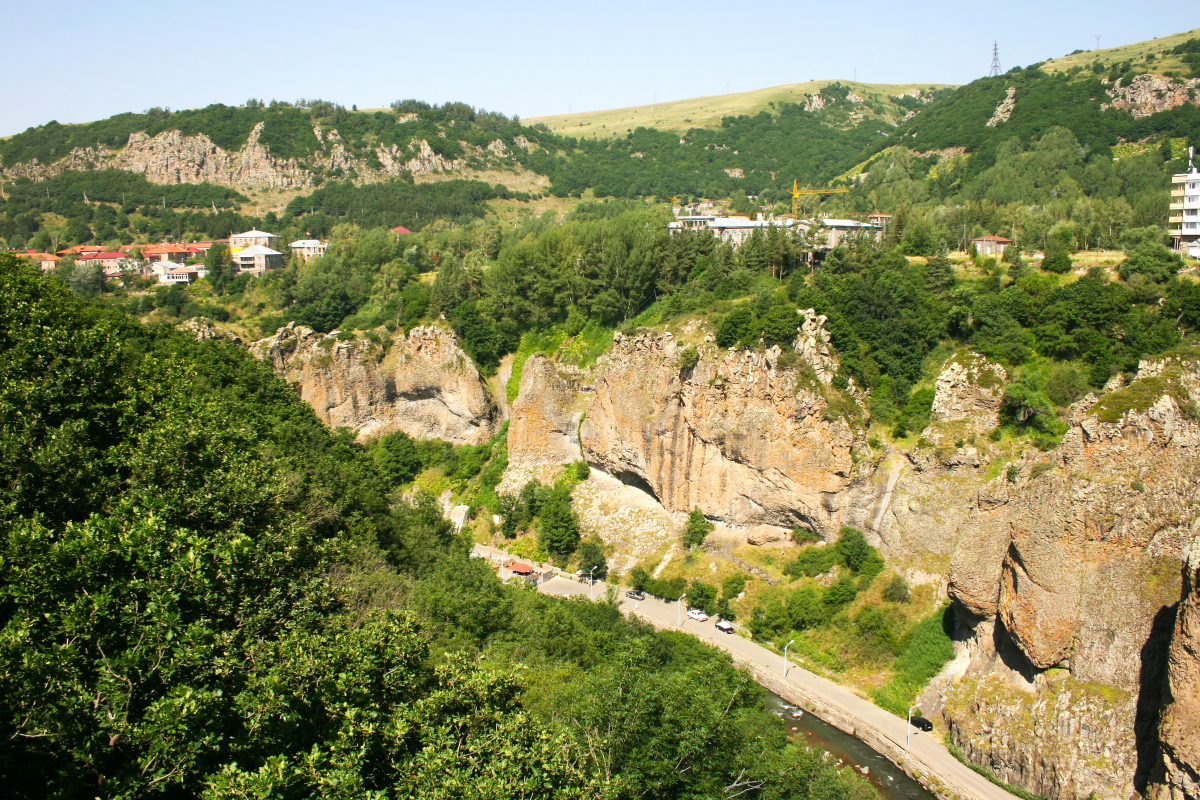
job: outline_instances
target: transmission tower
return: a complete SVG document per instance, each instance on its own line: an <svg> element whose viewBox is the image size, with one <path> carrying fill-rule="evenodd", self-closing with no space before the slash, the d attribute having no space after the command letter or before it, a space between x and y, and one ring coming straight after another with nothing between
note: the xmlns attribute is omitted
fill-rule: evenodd
<svg viewBox="0 0 1200 800"><path fill-rule="evenodd" d="M998 43L994 42L993 51L993 57L990 70L990 76L999 76L1001 73L1001 69L998 54Z"/></svg>

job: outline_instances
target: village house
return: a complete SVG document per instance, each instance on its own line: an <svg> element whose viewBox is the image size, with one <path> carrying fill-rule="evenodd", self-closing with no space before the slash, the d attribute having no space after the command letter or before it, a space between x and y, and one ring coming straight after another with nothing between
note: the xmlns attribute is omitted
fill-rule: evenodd
<svg viewBox="0 0 1200 800"><path fill-rule="evenodd" d="M391 232L395 234L398 238L401 236L412 233L412 231L402 226L397 226L390 229Z"/></svg>
<svg viewBox="0 0 1200 800"><path fill-rule="evenodd" d="M61 260L60 257L50 253L31 251L15 253L20 257L30 261L37 266L43 271L48 272L53 270Z"/></svg>
<svg viewBox="0 0 1200 800"><path fill-rule="evenodd" d="M1008 245L1012 244L1012 240L1004 237L989 235L972 239L972 243L975 245L977 253L981 256L1002 256L1005 249Z"/></svg>
<svg viewBox="0 0 1200 800"><path fill-rule="evenodd" d="M277 235L255 229L230 236L229 241L229 247L231 251L235 251L245 248L257 246L266 247L270 247L273 239L279 239Z"/></svg>
<svg viewBox="0 0 1200 800"><path fill-rule="evenodd" d="M77 258L77 264L96 264L106 271L112 270L119 274L125 269L133 266L133 261L126 253L115 252L101 252L80 254Z"/></svg>
<svg viewBox="0 0 1200 800"><path fill-rule="evenodd" d="M159 283L168 284L187 284L195 281L200 277L199 272L196 268L184 266L176 266L160 274L158 278Z"/></svg>
<svg viewBox="0 0 1200 800"><path fill-rule="evenodd" d="M284 264L284 258L282 253L260 245L255 245L238 250L231 257L239 273L246 272L255 277L261 277L265 271L282 268Z"/></svg>
<svg viewBox="0 0 1200 800"><path fill-rule="evenodd" d="M313 258L323 256L328 246L328 242L324 242L314 239L302 239L291 243L290 248L296 255L307 262Z"/></svg>
<svg viewBox="0 0 1200 800"><path fill-rule="evenodd" d="M175 244L148 245L142 251L144 260L152 264L158 262L170 262L181 265L185 263L190 254L186 247Z"/></svg>

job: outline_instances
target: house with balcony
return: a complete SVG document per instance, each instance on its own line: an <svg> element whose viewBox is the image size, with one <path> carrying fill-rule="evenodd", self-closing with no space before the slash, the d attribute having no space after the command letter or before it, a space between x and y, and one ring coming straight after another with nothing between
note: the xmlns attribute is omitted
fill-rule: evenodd
<svg viewBox="0 0 1200 800"><path fill-rule="evenodd" d="M1173 238L1175 250L1192 257L1200 258L1200 173L1194 165L1193 148L1189 148L1189 163L1187 172L1173 175L1172 182L1169 223L1170 223L1169 235Z"/></svg>
<svg viewBox="0 0 1200 800"><path fill-rule="evenodd" d="M313 258L325 255L328 244L329 243L314 239L304 239L295 241L290 244L290 248L295 254L306 262Z"/></svg>
<svg viewBox="0 0 1200 800"><path fill-rule="evenodd" d="M232 256L232 260L237 269L238 273L248 273L255 277L261 277L266 271L282 268L284 264L284 258L282 253L260 245L255 245L236 251Z"/></svg>
<svg viewBox="0 0 1200 800"><path fill-rule="evenodd" d="M231 235L229 239L229 247L231 251L236 251L243 248L258 246L268 248L272 246L272 240L279 239L278 235L254 229L242 233Z"/></svg>

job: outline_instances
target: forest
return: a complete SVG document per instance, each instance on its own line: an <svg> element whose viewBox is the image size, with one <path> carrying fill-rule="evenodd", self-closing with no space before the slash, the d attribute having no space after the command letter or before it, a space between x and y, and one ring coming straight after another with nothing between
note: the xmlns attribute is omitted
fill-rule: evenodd
<svg viewBox="0 0 1200 800"><path fill-rule="evenodd" d="M0 256L0 527L0 720L7 745L0 753L0 771L9 797L367 797L596 798L745 796L861 800L874 795L864 779L789 741L781 722L761 709L762 691L724 656L692 639L624 620L614 605L557 599L495 580L427 496L401 502L381 462L341 432L328 430L285 383L239 347L190 339L167 325L146 326L102 304L76 298L63 284L5 254Z"/></svg>

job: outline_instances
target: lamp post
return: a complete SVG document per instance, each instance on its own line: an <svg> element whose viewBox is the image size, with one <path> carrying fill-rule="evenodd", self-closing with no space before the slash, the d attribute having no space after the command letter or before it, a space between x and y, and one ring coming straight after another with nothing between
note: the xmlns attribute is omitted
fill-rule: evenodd
<svg viewBox="0 0 1200 800"><path fill-rule="evenodd" d="M589 599L594 602L594 581L593 574L596 567L594 565L589 571Z"/></svg>
<svg viewBox="0 0 1200 800"><path fill-rule="evenodd" d="M788 669L787 652L789 646L794 643L794 639L792 639L786 644L785 644L783 656L783 673L785 677Z"/></svg>
<svg viewBox="0 0 1200 800"><path fill-rule="evenodd" d="M682 624L682 603L684 599L687 596L686 593L681 595L678 599L677 604L677 624L680 625Z"/></svg>
<svg viewBox="0 0 1200 800"><path fill-rule="evenodd" d="M908 709L908 724L906 748L906 752L908 751L911 741L912 723L911 725L912 713L915 710L920 711L920 706L913 706Z"/></svg>

